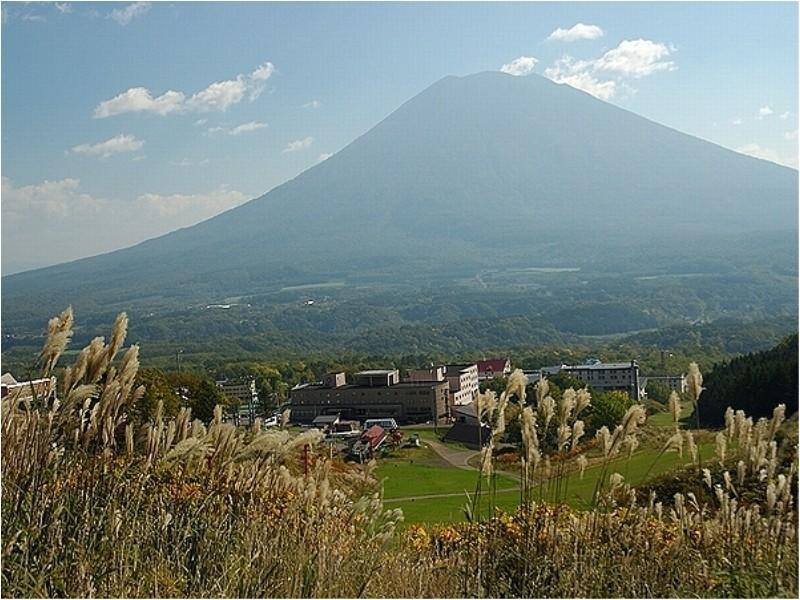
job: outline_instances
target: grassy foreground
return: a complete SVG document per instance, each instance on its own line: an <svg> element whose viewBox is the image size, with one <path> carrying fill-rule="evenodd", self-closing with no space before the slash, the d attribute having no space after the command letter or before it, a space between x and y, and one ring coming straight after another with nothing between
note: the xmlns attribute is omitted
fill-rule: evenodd
<svg viewBox="0 0 800 600"><path fill-rule="evenodd" d="M98 339L81 352L62 380L61 402L2 400L2 588L4 597L533 597L758 597L797 597L797 528L794 460L788 466L779 460L784 444L777 436L784 414L755 423L738 414L717 440L714 472L707 473L708 498L678 493L673 498L637 497L636 490L614 476L593 495L591 508L582 511L538 501L534 485L520 509L453 525L430 527L415 525L398 533L402 514L381 502L372 465L351 468L326 460L323 450L305 474L297 463L303 447L319 442L319 432L247 431L222 422L220 410L209 425L192 419L186 408L170 423L157 416L151 422L135 426L128 417L142 391L133 387L138 363L138 347L130 347L118 361L128 320L119 318L108 343ZM50 375L72 333L71 310L50 322L48 339L41 357L43 375ZM620 441L636 435L637 411L633 409L616 432L607 432L604 467L614 462ZM567 424L577 433L578 408L565 402L552 419L568 444ZM537 459L538 443L526 428L526 456ZM741 503L736 495L743 489L758 489L761 495ZM497 398L482 397L488 411L496 414ZM491 452L480 468L492 476ZM545 406L551 405L546 396L529 407Z"/></svg>

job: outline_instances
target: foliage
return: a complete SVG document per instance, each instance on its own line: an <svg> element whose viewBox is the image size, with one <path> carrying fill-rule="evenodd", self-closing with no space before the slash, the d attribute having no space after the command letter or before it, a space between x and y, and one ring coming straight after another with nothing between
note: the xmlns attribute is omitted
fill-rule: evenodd
<svg viewBox="0 0 800 600"><path fill-rule="evenodd" d="M589 431L593 433L605 426L612 429L621 422L626 412L634 403L627 392L616 390L611 390L606 392L594 394L591 407L588 418Z"/></svg>
<svg viewBox="0 0 800 600"><path fill-rule="evenodd" d="M645 389L648 399L649 399L664 405L668 402L671 391L667 385L658 381L648 380Z"/></svg>
<svg viewBox="0 0 800 600"><path fill-rule="evenodd" d="M736 358L718 365L707 375L704 382L705 388L700 398L700 423L712 426L722 425L726 407L741 409L757 418L771 415L774 408L780 404L784 404L789 414L795 414L798 409L798 335L787 338L770 350Z"/></svg>
<svg viewBox="0 0 800 600"><path fill-rule="evenodd" d="M528 403L522 373L513 373L499 398L489 391L479 397L479 411L493 427L489 451L484 453L479 481L496 479L491 448L505 430L509 397L516 397L522 435L521 506L515 513L494 513L486 520L473 510L469 522L443 527L414 526L398 536L399 511L385 511L370 464L362 468L333 461L312 450L321 439L319 432L262 431L258 425L246 430L224 423L220 406L207 426L184 406L173 419L165 419L161 402L148 422L138 424L130 419L146 390L137 385L138 347L131 347L115 362L124 342L127 319L119 318L108 343L95 339L63 374L61 400L28 402L8 395L2 402L2 588L7 597L205 597L625 597L742 596L797 597L797 520L793 490L797 430L786 430L784 407L777 407L771 419L752 420L742 412L726 411L725 430L717 435L717 458L721 472L708 473L709 500L680 491L672 498L642 497L608 467L635 436L644 416L640 405L631 406L613 432L602 428L596 437L602 471L590 510L577 512L563 505L535 502L531 491L552 470L549 459L575 452L583 432L579 415L590 406L588 393L566 388L557 404L542 382L536 389L534 402ZM48 377L72 334L72 312L67 310L51 322L41 362ZM535 427L538 419L556 431L557 447L551 452L540 446ZM753 484L747 503L736 498L745 479ZM308 446L314 462L302 473L299 459Z"/></svg>

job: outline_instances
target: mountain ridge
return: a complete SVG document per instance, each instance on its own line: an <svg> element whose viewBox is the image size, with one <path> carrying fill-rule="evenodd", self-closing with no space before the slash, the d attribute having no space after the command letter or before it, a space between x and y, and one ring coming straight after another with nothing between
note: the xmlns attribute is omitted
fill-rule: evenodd
<svg viewBox="0 0 800 600"><path fill-rule="evenodd" d="M331 273L346 274L359 269L374 273L460 273L501 264L513 265L541 259L544 247L568 254L566 237L578 230L588 251L603 252L608 237L623 236L644 241L653 235L696 236L793 229L796 219L797 171L776 164L746 156L656 122L540 76L515 77L494 71L459 77L447 75L408 101L331 157L256 198L205 221L117 251L3 277L4 303L45 291L67 299L90 282L106 284L109 297L134 298L150 292L181 295L186 289L243 291L267 281L295 281Z"/></svg>

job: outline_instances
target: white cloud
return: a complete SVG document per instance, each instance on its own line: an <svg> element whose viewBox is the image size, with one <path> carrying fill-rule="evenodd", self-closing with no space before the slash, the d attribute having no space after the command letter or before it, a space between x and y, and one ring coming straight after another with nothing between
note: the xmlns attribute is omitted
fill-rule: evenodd
<svg viewBox="0 0 800 600"><path fill-rule="evenodd" d="M789 111L785 111L778 117L782 120L786 120L791 116L791 112Z"/></svg>
<svg viewBox="0 0 800 600"><path fill-rule="evenodd" d="M62 14L68 14L73 12L72 5L68 2L55 2L54 5L58 12Z"/></svg>
<svg viewBox="0 0 800 600"><path fill-rule="evenodd" d="M502 66L500 71L514 76L522 76L530 74L534 69L538 61L539 60L533 57L521 56Z"/></svg>
<svg viewBox="0 0 800 600"><path fill-rule="evenodd" d="M781 156L776 150L767 147L763 147L756 143L750 143L737 147L735 150L740 153L786 166L797 168L797 156L786 158Z"/></svg>
<svg viewBox="0 0 800 600"><path fill-rule="evenodd" d="M313 137L310 136L303 139L293 141L289 142L286 148L281 152L286 153L290 153L302 150L311 147L314 141Z"/></svg>
<svg viewBox="0 0 800 600"><path fill-rule="evenodd" d="M247 89L247 84L244 77L240 76L235 79L211 83L207 88L196 93L190 97L186 104L188 109L200 112L219 111L226 111L231 105L239 103L243 99Z"/></svg>
<svg viewBox="0 0 800 600"><path fill-rule="evenodd" d="M334 153L321 153L318 158L318 162L322 162L333 156Z"/></svg>
<svg viewBox="0 0 800 600"><path fill-rule="evenodd" d="M183 168L195 166L202 166L207 164L210 162L208 158L198 161L194 161L188 158L184 158L179 161L174 161L170 163L173 166L183 167Z"/></svg>
<svg viewBox="0 0 800 600"><path fill-rule="evenodd" d="M320 107L321 106L321 102L320 101L315 99L311 101L304 104L303 103L303 108L311 108L316 109Z"/></svg>
<svg viewBox="0 0 800 600"><path fill-rule="evenodd" d="M143 194L137 198L136 203L146 210L152 212L161 217L170 217L186 213L186 221L199 222L209 217L239 205L247 200L247 196L239 191L228 190L224 185L213 191L201 194L178 194L164 195L153 193ZM187 222L184 226L191 224Z"/></svg>
<svg viewBox="0 0 800 600"><path fill-rule="evenodd" d="M90 195L79 192L80 180L72 178L67 178L56 181L45 180L41 183L20 187L16 187L11 179L2 176L3 218L14 222L20 218L30 214L45 217L63 218L72 215L98 211L106 205L105 201L94 198Z"/></svg>
<svg viewBox="0 0 800 600"><path fill-rule="evenodd" d="M601 38L604 34L603 30L598 26L594 25L587 25L582 23L578 23L569 29L557 28L548 36L547 40L570 42L583 39L591 40Z"/></svg>
<svg viewBox="0 0 800 600"><path fill-rule="evenodd" d="M211 135L218 133L223 133L234 136L266 128L269 127L267 123L255 121L250 121L231 128L223 127L219 126L210 128L206 132Z"/></svg>
<svg viewBox="0 0 800 600"><path fill-rule="evenodd" d="M545 76L558 83L564 83L587 92L603 100L607 100L613 97L621 90L630 94L636 93L636 89L627 84L625 79L638 79L660 71L672 71L678 68L675 63L664 59L669 57L675 49L664 44L642 39L635 40L623 40L617 47L607 51L598 58L587 60L578 60L566 54L545 70Z"/></svg>
<svg viewBox="0 0 800 600"><path fill-rule="evenodd" d="M258 81L265 81L269 79L274 72L275 68L271 62L266 62L254 70L251 75L251 79Z"/></svg>
<svg viewBox="0 0 800 600"><path fill-rule="evenodd" d="M266 123L254 121L246 122L235 127L230 131L230 135L238 135L242 133L250 132L269 127Z"/></svg>
<svg viewBox="0 0 800 600"><path fill-rule="evenodd" d="M736 118L731 121L731 123L732 125L737 126L741 125L743 122L741 118Z"/></svg>
<svg viewBox="0 0 800 600"><path fill-rule="evenodd" d="M204 119L199 119L194 122L193 124L196 126L201 126L205 125L208 121L207 119L203 118Z"/></svg>
<svg viewBox="0 0 800 600"><path fill-rule="evenodd" d="M789 141L798 139L798 130L797 128L792 131L788 131L784 133L784 139Z"/></svg>
<svg viewBox="0 0 800 600"><path fill-rule="evenodd" d="M22 14L21 18L23 21L32 22L44 22L45 18L41 15L30 13Z"/></svg>
<svg viewBox="0 0 800 600"><path fill-rule="evenodd" d="M109 100L101 102L94 111L94 118L104 118L130 112L152 112L163 116L173 112L181 110L185 97L183 93L170 90L153 99L148 89L141 87L137 87L128 90Z"/></svg>
<svg viewBox="0 0 800 600"><path fill-rule="evenodd" d="M71 153L82 154L92 156L98 156L102 158L107 158L113 155L123 153L136 151L142 148L145 142L131 135L120 134L106 141L94 144L81 144L71 148Z"/></svg>
<svg viewBox="0 0 800 600"><path fill-rule="evenodd" d="M241 192L222 186L206 192L165 194L153 193L143 194L133 199L115 198L102 199L82 191L79 179L69 178L18 187L8 178L2 177L3 253L3 273L54 264L125 247L194 224L245 202L249 196ZM31 244L31 231L36 231L36 244ZM75 235L75 231L92 232L88 235Z"/></svg>
<svg viewBox="0 0 800 600"><path fill-rule="evenodd" d="M772 109L770 106L766 105L767 106L760 107L757 114L757 119L761 121L764 117L772 115L774 111Z"/></svg>
<svg viewBox="0 0 800 600"><path fill-rule="evenodd" d="M662 70L671 71L677 69L674 62L661 60L671 55L672 49L664 44L642 39L635 40L624 40L615 48L608 51L594 62L595 70L614 72L633 78L640 78Z"/></svg>
<svg viewBox="0 0 800 600"><path fill-rule="evenodd" d="M187 111L202 112L218 111L225 112L230 106L240 103L246 95L252 102L262 93L265 83L276 69L271 62L265 62L248 75L240 74L234 79L215 82L188 97L182 92L170 90L159 96L154 98L149 90L143 87L131 88L115 97L100 103L94 111L94 118L102 118L130 112L151 112L163 116L168 114Z"/></svg>
<svg viewBox="0 0 800 600"><path fill-rule="evenodd" d="M612 80L601 81L592 74L592 65L590 61L578 61L569 56L564 56L553 65L545 70L545 76L557 83L563 83L584 91L603 100L608 100L615 95L617 88L617 83Z"/></svg>
<svg viewBox="0 0 800 600"><path fill-rule="evenodd" d="M143 16L150 10L151 4L150 2L135 2L123 8L112 10L108 16L120 25L125 26L131 22L135 18Z"/></svg>

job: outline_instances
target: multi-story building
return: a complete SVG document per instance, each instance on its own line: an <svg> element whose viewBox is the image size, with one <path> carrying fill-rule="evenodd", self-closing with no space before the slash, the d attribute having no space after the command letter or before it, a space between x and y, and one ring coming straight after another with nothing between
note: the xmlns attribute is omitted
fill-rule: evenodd
<svg viewBox="0 0 800 600"><path fill-rule="evenodd" d="M623 362L613 363L603 363L599 361L581 365L562 365L542 368L536 372L526 371L530 382L535 382L542 376L554 375L560 372L564 372L588 385L594 389L601 391L612 390L620 390L628 392L631 398L640 402L644 397L644 380L640 378L638 365L634 359L627 363Z"/></svg>
<svg viewBox="0 0 800 600"><path fill-rule="evenodd" d="M479 373L477 364L456 364L444 366L445 376L449 383L451 401L454 406L461 406L470 404L477 396L479 392Z"/></svg>
<svg viewBox="0 0 800 600"><path fill-rule="evenodd" d="M647 376L643 378L643 386L650 382L654 382L662 384L671 390L682 394L687 391L687 383L685 374L674 376Z"/></svg>
<svg viewBox="0 0 800 600"><path fill-rule="evenodd" d="M449 385L447 381L416 381L400 382L398 370L371 370L355 373L352 384L346 384L343 374L335 373L325 377L323 382L297 385L290 392L291 419L300 423L310 423L316 416L338 414L343 419L363 421L372 418L393 418L399 423L414 423L431 421L439 425L450 419Z"/></svg>
<svg viewBox="0 0 800 600"><path fill-rule="evenodd" d="M448 381L451 406L465 405L471 403L479 392L478 368L476 364L452 364L454 365L434 366L424 369L408 370L407 382L437 382Z"/></svg>
<svg viewBox="0 0 800 600"><path fill-rule="evenodd" d="M230 397L235 398L240 402L234 418L237 423L252 424L256 417L259 400L254 379L245 379L232 381L226 380L216 381L217 387L226 395Z"/></svg>

